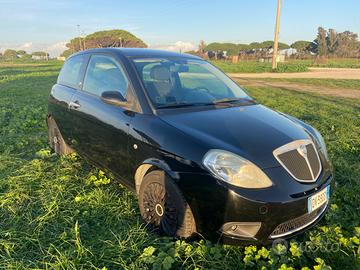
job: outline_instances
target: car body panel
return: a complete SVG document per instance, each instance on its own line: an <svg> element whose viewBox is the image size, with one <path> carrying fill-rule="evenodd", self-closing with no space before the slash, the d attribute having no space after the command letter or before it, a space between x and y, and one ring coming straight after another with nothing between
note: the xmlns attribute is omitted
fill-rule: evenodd
<svg viewBox="0 0 360 270"><path fill-rule="evenodd" d="M247 222L263 222L266 226L261 228L254 240L264 242L269 241L269 235L276 226L284 221L306 213L307 209L305 202L309 196L325 186L333 184L332 165L316 144L322 165L320 176L313 183L302 183L295 180L280 164L272 154L275 149L294 140L311 139L316 135L311 127L297 119L272 110L260 104L209 106L181 109L157 110L152 106L145 89L131 61L132 57L184 57L194 59L201 59L190 55L142 49L96 49L79 53L79 55L104 54L111 55L121 64L131 85L133 100L139 105L134 107L125 107L107 104L99 97L82 91L80 86L76 89L59 84L54 85L50 94L48 115L55 119L66 143L98 166L112 172L124 184L132 190L137 190L134 178L139 167L146 164L165 171L178 186L189 204L195 217L198 232L206 235L219 237L218 230L224 222L242 221ZM261 189L249 189L232 186L210 174L202 163L204 155L211 149L219 149L232 152L245 158L260 167L273 183L272 187ZM243 240L230 237L226 240L232 243ZM80 106L76 108L69 106L71 102L77 102ZM266 207L266 213L259 213L261 207Z"/></svg>
<svg viewBox="0 0 360 270"><path fill-rule="evenodd" d="M72 110L72 122L73 126L72 147L81 154L85 155L89 158L95 161L102 166L116 172L121 175L126 175L129 173L128 136L128 132L133 113L127 110L117 106L110 106L102 101L100 98L82 91L77 91L73 97L73 102L79 103L80 107Z"/></svg>
<svg viewBox="0 0 360 270"><path fill-rule="evenodd" d="M262 105L251 105L247 106L241 106L187 113L179 113L160 116L164 121L181 130L200 141L207 142L210 148L227 150L246 158L261 168L275 167L280 165L272 154L273 150L291 141L302 139L309 139L309 135L305 131L292 121Z"/></svg>
<svg viewBox="0 0 360 270"><path fill-rule="evenodd" d="M65 141L69 145L71 145L72 133L73 126L71 122L72 122L72 115L70 111L69 106L73 96L76 92L76 89L66 86L57 84L52 87L52 89L50 93L48 107L49 115L55 119Z"/></svg>

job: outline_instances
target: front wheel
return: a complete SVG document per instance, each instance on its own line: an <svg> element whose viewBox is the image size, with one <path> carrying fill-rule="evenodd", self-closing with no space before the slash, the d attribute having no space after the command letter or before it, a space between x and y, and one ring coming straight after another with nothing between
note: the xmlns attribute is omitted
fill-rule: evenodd
<svg viewBox="0 0 360 270"><path fill-rule="evenodd" d="M141 215L145 222L165 235L173 237L187 238L196 233L196 225L194 217L190 208L176 184L163 171L155 170L145 176L141 184L139 192L139 204Z"/></svg>

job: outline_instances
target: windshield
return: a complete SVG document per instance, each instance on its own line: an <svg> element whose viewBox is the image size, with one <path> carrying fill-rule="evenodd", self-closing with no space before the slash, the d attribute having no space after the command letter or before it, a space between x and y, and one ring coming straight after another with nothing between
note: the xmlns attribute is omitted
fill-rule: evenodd
<svg viewBox="0 0 360 270"><path fill-rule="evenodd" d="M182 58L137 58L133 60L147 92L152 102L156 108L164 108L186 106L208 105L228 102L230 103L248 101L252 100L240 87L219 70L207 62L202 60L197 60Z"/></svg>

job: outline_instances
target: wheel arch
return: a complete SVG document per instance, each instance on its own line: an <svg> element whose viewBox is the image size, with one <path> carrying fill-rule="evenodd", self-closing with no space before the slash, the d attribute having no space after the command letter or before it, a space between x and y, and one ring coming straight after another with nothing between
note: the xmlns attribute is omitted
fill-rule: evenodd
<svg viewBox="0 0 360 270"><path fill-rule="evenodd" d="M158 169L162 170L167 174L173 179L177 180L180 178L179 177L178 173L174 172L167 163L163 160L156 158L149 158L144 161L141 165L137 167L134 178L135 180L135 186L136 194L138 195L141 184L145 176L146 175L150 172Z"/></svg>

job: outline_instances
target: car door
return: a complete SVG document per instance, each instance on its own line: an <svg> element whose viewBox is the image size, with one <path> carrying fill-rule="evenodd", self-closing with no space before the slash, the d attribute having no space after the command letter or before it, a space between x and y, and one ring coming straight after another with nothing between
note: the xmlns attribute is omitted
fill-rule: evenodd
<svg viewBox="0 0 360 270"><path fill-rule="evenodd" d="M71 101L73 96L77 90L81 88L81 82L85 71L88 58L88 55L75 55L68 59L64 64L59 75L57 82L52 88L49 98L48 112L50 116L54 118L60 130L63 137L67 144L71 146L72 138L72 116L69 109L69 105Z"/></svg>
<svg viewBox="0 0 360 270"><path fill-rule="evenodd" d="M90 57L83 83L82 90L76 92L72 99L71 106L73 117L73 130L74 148L79 152L85 155L99 165L109 169L114 173L124 179L132 179L128 176L129 172L128 131L132 118L137 107L131 85L125 71L119 61L113 56L105 54L94 54ZM124 98L123 102L117 105L106 103L102 97L102 93L110 91L119 94Z"/></svg>

